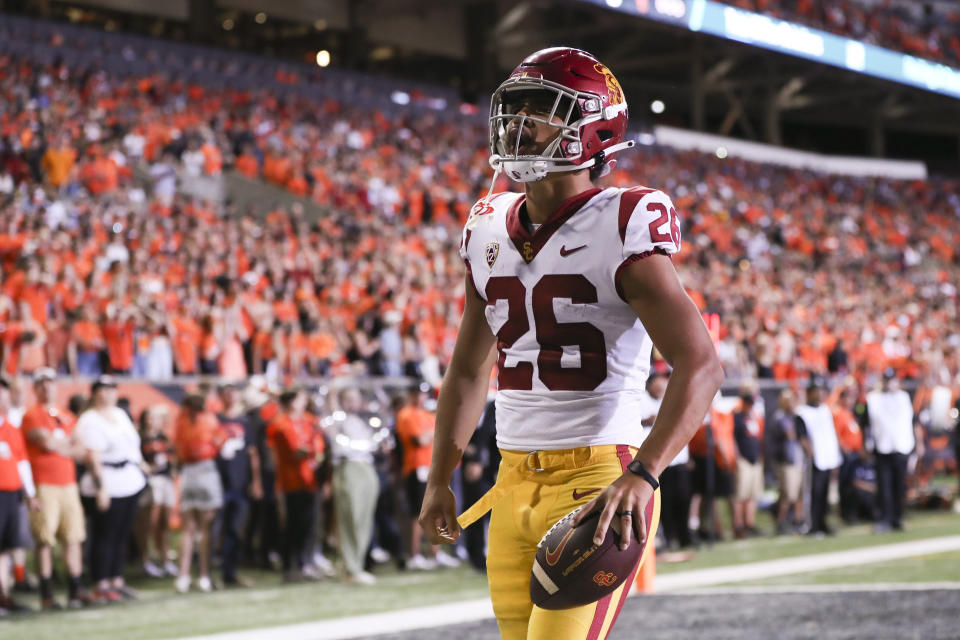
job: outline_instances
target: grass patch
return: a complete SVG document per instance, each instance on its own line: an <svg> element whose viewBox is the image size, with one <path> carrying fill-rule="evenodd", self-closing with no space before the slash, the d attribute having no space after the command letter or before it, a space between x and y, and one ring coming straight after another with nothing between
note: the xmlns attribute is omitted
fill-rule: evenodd
<svg viewBox="0 0 960 640"><path fill-rule="evenodd" d="M180 595L174 592L172 580L131 580L131 585L140 590L142 597L138 602L57 613L33 613L0 622L0 637L39 640L64 640L66 628L70 640L102 640L109 638L128 640L152 640L288 624L452 602L487 596L487 579L468 568L426 572L401 572L391 569L378 573L378 584L372 587L345 585L334 581L284 586L278 575L266 572L244 572L256 581L255 588ZM34 607L36 603L20 598Z"/></svg>

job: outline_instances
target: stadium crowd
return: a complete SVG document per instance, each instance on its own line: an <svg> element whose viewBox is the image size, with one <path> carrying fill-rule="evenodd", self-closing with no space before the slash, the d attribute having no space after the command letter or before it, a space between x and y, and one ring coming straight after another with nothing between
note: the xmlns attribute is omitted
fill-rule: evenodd
<svg viewBox="0 0 960 640"><path fill-rule="evenodd" d="M725 4L813 27L857 40L953 66L960 66L960 14L955 6L941 2L912 2L900 0L843 0L826 3L809 0L720 0Z"/></svg>
<svg viewBox="0 0 960 640"><path fill-rule="evenodd" d="M159 76L124 76L7 56L0 58L0 309L2 348L0 403L30 375L38 401L34 425L10 398L8 438L19 419L34 490L21 463L8 466L4 492L28 492L44 606L56 606L49 581L51 548L64 542L71 605L135 596L123 579L122 540L132 534L139 510L147 523L138 535L144 572L177 576L176 589L212 589L212 555L220 553L224 584L244 584L235 569L245 549L263 565L277 561L291 581L329 574L323 540L335 539L344 579L369 584L372 556L403 558L410 569L457 561L441 552L432 560L419 554L415 529L401 534L394 508L398 486L412 514L422 494L421 470L429 459L431 424L419 387L406 401L381 397L376 417L350 391L319 398L287 385L301 377L411 376L436 387L452 348L463 297L463 269L456 254L460 228L489 181L484 123L468 116L354 108L349 103L191 85ZM709 522L713 498L730 496L737 536L755 528L758 456L774 454L783 495L778 527L825 533L825 487L848 453L862 454L847 415L834 413L864 403L873 387L907 378L930 390L960 386L958 181L935 178L914 182L826 175L654 147L624 156L604 184L630 187L639 181L670 192L683 216L685 246L676 263L689 293L711 324L729 378L771 380L798 387L833 386L834 451L818 397L783 400L773 449L758 446L757 393L745 392L736 411L716 409L701 441L690 445L691 489L676 508L675 533L681 547L688 538L687 515ZM180 185L229 170L279 185L324 207L328 214L314 221L297 206L257 215L236 203L218 204L185 194ZM120 411L114 381L106 373L162 382L176 375L209 374L225 382L214 391L188 395L175 416L152 410L135 417ZM53 401L57 376L91 378L91 398L73 402L77 423ZM795 473L780 467L810 459L818 472L808 495L800 497ZM181 512L180 565L169 566L167 523L172 512ZM41 527L53 500L64 502L63 527ZM902 479L899 457L882 470L891 496ZM475 480L496 466L490 454L470 475ZM884 502L885 524L898 526L895 505ZM84 513L91 527L86 557L81 552ZM94 583L90 593L79 582L84 569ZM200 577L190 576L195 543ZM797 505L817 505L808 518Z"/></svg>
<svg viewBox="0 0 960 640"><path fill-rule="evenodd" d="M463 291L456 247L461 226L487 178L481 126L466 118L413 118L400 109L393 113L355 111L330 103L319 112L309 101L254 95L239 103L230 90L215 93L159 80L110 79L102 74L71 75L65 66L45 68L6 59L0 87L9 107L2 117L3 207L0 211L4 372L31 372L42 366L87 377L106 372L156 379L203 372L237 379L262 372L273 380L297 374L422 374L433 384L452 347ZM894 365L904 377L956 377L956 362L947 356L957 347L958 201L957 180L900 181L823 175L652 147L624 159L606 182L620 187L641 180L671 192L685 219L686 249L679 259L686 285L702 311L721 317L720 345L728 376L795 379L811 371L851 372L860 377ZM275 210L260 219L230 203L222 207L178 193L175 180L196 171L217 174L224 165L282 183L329 208L329 216L308 221L302 209ZM152 190L133 180L131 167L143 162L153 179Z"/></svg>

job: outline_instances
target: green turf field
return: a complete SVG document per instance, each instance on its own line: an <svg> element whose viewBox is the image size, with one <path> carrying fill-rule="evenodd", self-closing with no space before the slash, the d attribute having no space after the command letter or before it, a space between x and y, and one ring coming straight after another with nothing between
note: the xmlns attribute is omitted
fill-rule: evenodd
<svg viewBox="0 0 960 640"><path fill-rule="evenodd" d="M174 592L172 580L131 580L131 585L141 591L142 598L139 602L47 614L35 613L0 623L0 638L21 638L33 640L76 640L116 638L126 640L167 638L286 624L484 597L487 593L486 579L470 569L462 568L441 571L401 573L391 569L389 573L380 575L378 584L371 587L344 585L334 581L283 586L278 575L264 572L245 572L257 582L255 588L180 595ZM21 600L33 607L37 604L22 596Z"/></svg>
<svg viewBox="0 0 960 640"><path fill-rule="evenodd" d="M142 599L135 603L52 614L33 613L0 622L0 638L43 640L113 640L159 639L279 625L486 597L486 578L467 568L428 572L399 572L392 568L378 570L378 584L372 587L348 586L332 581L312 584L282 585L278 574L262 572L245 573L256 581L255 588L183 595L174 594L172 580L131 579L131 584L142 591ZM834 538L815 539L796 536L759 538L723 543L698 551L692 561L674 564L658 563L659 574L698 569L943 536L960 534L960 516L950 512L912 514L905 533L873 534L868 525L845 528ZM755 584L802 584L960 580L960 551L929 556L766 580ZM25 603L36 607L36 596L20 596Z"/></svg>

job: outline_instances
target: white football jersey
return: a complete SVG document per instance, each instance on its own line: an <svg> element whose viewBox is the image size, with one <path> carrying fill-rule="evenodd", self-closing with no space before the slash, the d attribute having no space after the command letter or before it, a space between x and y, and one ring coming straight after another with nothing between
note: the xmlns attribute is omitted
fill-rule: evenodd
<svg viewBox="0 0 960 640"><path fill-rule="evenodd" d="M622 267L653 253L674 254L681 245L678 215L668 196L656 189L592 189L566 201L542 226L529 233L519 216L524 194L500 193L477 202L463 231L460 252L478 296L487 302L486 319L498 342L497 438L499 447L511 450L559 449L608 444L640 445L644 437L641 423L652 342L635 312L624 300L617 281Z"/></svg>

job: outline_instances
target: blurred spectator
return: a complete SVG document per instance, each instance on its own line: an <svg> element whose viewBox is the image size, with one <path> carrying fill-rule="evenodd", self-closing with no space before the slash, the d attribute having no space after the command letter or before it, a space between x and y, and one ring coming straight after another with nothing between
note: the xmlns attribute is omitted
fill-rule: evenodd
<svg viewBox="0 0 960 640"><path fill-rule="evenodd" d="M46 609L59 609L63 607L54 599L52 588L53 557L52 549L59 538L63 545L64 561L69 576L68 607L79 608L92 601L91 596L81 588L82 562L82 544L86 537L86 526L76 479L76 466L73 458L85 458L86 452L73 434L76 422L74 415L58 410L55 405L55 374L51 369L42 368L33 375L36 404L24 414L21 428L26 441L28 456L37 490L38 508L31 512L31 526L37 547L36 552L40 582L41 608Z"/></svg>
<svg viewBox="0 0 960 640"><path fill-rule="evenodd" d="M722 498L727 504L730 522L734 523L734 485L737 455L733 415L724 405L724 401L718 392L701 428L690 445L691 454L695 452L693 479L693 491L700 498L691 501L691 511L697 509L699 513L699 535L702 540L720 540L724 538L722 520L716 515L716 501Z"/></svg>
<svg viewBox="0 0 960 640"><path fill-rule="evenodd" d="M106 343L101 326L97 319L97 315L93 307L85 306L81 309L81 319L73 324L69 347L72 363L71 370L80 376L95 377L101 375L103 354L106 347Z"/></svg>
<svg viewBox="0 0 960 640"><path fill-rule="evenodd" d="M317 447L323 441L315 437L314 417L306 412L308 398L304 390L295 388L284 391L280 396L279 410L269 422L267 428L267 441L273 453L278 488L283 495L285 522L283 554L283 565L285 581L295 582L307 577L312 578L319 577L311 570L308 555L308 546L315 521L317 484L314 470L325 452Z"/></svg>
<svg viewBox="0 0 960 640"><path fill-rule="evenodd" d="M785 388L778 396L778 409L774 416L771 439L773 459L777 466L777 477L779 489L779 498L777 510L777 534L783 534L798 529L803 522L804 502L802 497L804 452L797 433L796 402L794 391ZM793 519L792 526L787 519L791 514Z"/></svg>
<svg viewBox="0 0 960 640"><path fill-rule="evenodd" d="M756 507L764 489L763 456L763 428L762 417L757 415L755 408L756 395L753 389L748 387L740 390L741 408L734 413L734 434L737 450L734 533L737 538L757 534L756 519Z"/></svg>
<svg viewBox="0 0 960 640"><path fill-rule="evenodd" d="M378 477L379 493L374 516L374 539L366 563L367 571L372 570L374 564L383 564L392 558L398 567L403 567L404 559L404 545L400 519L403 515L404 498L401 477L401 454L395 435L395 421L396 413L403 405L403 396L398 394L382 405L384 412L376 417L382 421L377 436L379 444L374 453L374 463Z"/></svg>
<svg viewBox="0 0 960 640"><path fill-rule="evenodd" d="M268 386L262 376L252 376L243 392L244 404L251 424L260 463L260 483L263 494L261 499L252 498L245 540L247 545L246 554L260 566L264 568L277 567L281 564L280 551L280 529L275 462L267 438L267 426L279 409L278 403L268 392Z"/></svg>
<svg viewBox="0 0 960 640"><path fill-rule="evenodd" d="M906 490L907 462L908 456L917 448L922 449L923 431L916 424L916 434L912 404L908 393L899 388L895 370L889 369L884 371L881 388L869 392L866 397L869 422L869 436L875 453L878 497L876 531L903 530L903 513Z"/></svg>
<svg viewBox="0 0 960 640"><path fill-rule="evenodd" d="M333 498L336 511L337 537L341 557L345 572L344 581L368 585L375 584L375 577L364 569L364 561L372 539L375 511L379 494L379 483L374 463L374 451L379 443L376 432L366 419L359 415L361 408L361 395L356 389L345 389L340 395L340 407L342 415L336 412L327 430L331 443L331 454L333 458Z"/></svg>
<svg viewBox="0 0 960 640"><path fill-rule="evenodd" d="M500 460L500 454L496 444L496 427L495 402L489 399L485 406L478 425L464 451L462 465L464 502L462 507L465 511L490 490L495 482ZM479 571L486 572L486 562L487 534L489 527L489 513L464 531L468 558L472 566Z"/></svg>
<svg viewBox="0 0 960 640"><path fill-rule="evenodd" d="M58 190L66 184L75 166L77 158L77 151L70 143L69 136L65 133L60 135L57 141L57 145L48 147L43 156L41 165L49 185Z"/></svg>
<svg viewBox="0 0 960 640"><path fill-rule="evenodd" d="M260 469L260 460L250 419L245 411L239 383L225 383L220 389L223 410L216 416L227 437L217 455L217 464L224 492L224 503L220 515L221 550L222 558L221 568L224 584L228 586L250 586L253 582L237 574L237 566L240 556L244 525L248 515L248 496L256 501L263 497Z"/></svg>
<svg viewBox="0 0 960 640"><path fill-rule="evenodd" d="M806 404L795 408L797 436L812 462L810 508L810 534L815 535L821 534L834 535L834 530L827 524L829 486L832 477L836 476L842 461L836 430L830 408L822 401L826 383L821 377L816 376L811 378L807 388Z"/></svg>
<svg viewBox="0 0 960 640"><path fill-rule="evenodd" d="M954 512L960 513L960 398L958 398L953 409L953 415L952 436L954 455L955 473L958 479L958 488L953 507Z"/></svg>
<svg viewBox="0 0 960 640"><path fill-rule="evenodd" d="M181 491L181 512L183 527L181 537L179 574L175 582L176 591L183 593L189 591L191 583L191 568L195 539L197 544L200 576L196 584L201 591L210 592L213 587L210 577L211 531L216 514L223 504L223 489L215 461L218 452L226 439L226 435L215 416L206 410L206 399L204 395L192 392L184 400L174 426L174 444L177 459L180 465Z"/></svg>
<svg viewBox="0 0 960 640"><path fill-rule="evenodd" d="M432 453L435 422L435 415L424 408L429 388L425 382L412 388L408 392L406 405L398 411L396 419L396 431L403 450L403 463L402 467L403 481L411 514L410 529L410 556L406 564L407 569L423 570L435 568L438 564L444 566L456 566L460 563L446 554L438 553L437 545L430 545L430 557L423 557L422 552L422 532L417 519L419 515L425 493L427 477Z"/></svg>
<svg viewBox="0 0 960 640"><path fill-rule="evenodd" d="M692 490L691 467L689 448L686 444L661 475L661 517L664 540L668 549L687 548L692 544L689 526L689 519ZM667 386L667 377L652 371L646 383L646 391L648 398L648 414L642 422L646 430L653 426Z"/></svg>
<svg viewBox="0 0 960 640"><path fill-rule="evenodd" d="M163 406L157 405L143 410L140 416L140 433L142 454L146 467L149 499L146 503L149 510L142 536L138 543L141 554L143 572L150 577L178 576L178 567L170 560L169 553L170 532L169 527L170 515L176 504L176 491L173 475L173 464L174 450L167 433L168 414ZM155 556L150 553L151 541L156 552Z"/></svg>
<svg viewBox="0 0 960 640"><path fill-rule="evenodd" d="M833 349L827 354L827 371L832 375L839 375L846 374L849 370L849 360L847 352L844 348L842 339L837 339Z"/></svg>
<svg viewBox="0 0 960 640"><path fill-rule="evenodd" d="M832 393L828 404L831 408L842 458L838 479L841 517L849 525L857 520L860 509L856 479L856 469L865 455L863 443L863 434L852 409L857 399L855 384L851 381L838 386Z"/></svg>
<svg viewBox="0 0 960 640"><path fill-rule="evenodd" d="M75 430L78 440L87 451L88 466L80 482L81 495L88 504L87 512L91 520L91 576L96 584L95 599L107 602L137 598L136 593L125 584L124 572L129 544L136 518L140 494L147 484L142 468L141 441L138 432L127 414L117 406L118 395L115 381L110 376L102 376L92 383L90 408L79 416Z"/></svg>
<svg viewBox="0 0 960 640"><path fill-rule="evenodd" d="M13 561L14 591L31 592L36 590L36 577L28 573L26 569L27 551L34 549L35 545L30 526L30 519L27 502L21 502L19 517L20 528L18 544L10 554ZM7 422L16 428L21 430L21 437L24 433L21 428L22 420L26 410L24 403L23 381L20 377L6 378L0 376L0 385L7 385L9 392L9 399L5 415Z"/></svg>
<svg viewBox="0 0 960 640"><path fill-rule="evenodd" d="M9 407L9 387L6 379L0 378L0 606L1 616L8 612L22 611L25 607L11 599L12 585L10 579L13 575L11 566L13 551L21 547L20 533L21 503L28 502L32 509L37 509L36 492L23 438L20 430L9 423L3 416Z"/></svg>

